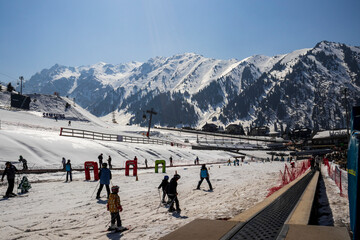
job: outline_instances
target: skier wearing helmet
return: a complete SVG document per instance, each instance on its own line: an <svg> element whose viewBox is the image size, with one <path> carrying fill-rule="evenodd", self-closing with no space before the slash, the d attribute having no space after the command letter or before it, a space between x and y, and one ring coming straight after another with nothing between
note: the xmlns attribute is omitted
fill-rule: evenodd
<svg viewBox="0 0 360 240"><path fill-rule="evenodd" d="M128 229L124 227L123 228L121 221L120 214L118 213L123 211L120 201L120 198L118 194L119 188L119 187L115 185L111 189L112 193L109 196L108 202L107 205L107 210L110 211L111 217L111 225L108 229L108 231L114 230L119 231L123 231ZM117 225L115 227L115 223L116 221Z"/></svg>
<svg viewBox="0 0 360 240"><path fill-rule="evenodd" d="M180 178L180 176L179 174L175 174L171 180L169 184L168 191L167 190L168 197L171 202L170 203L169 210L167 211L172 212L174 212L175 210L173 206L175 201L176 206L176 212L179 213L181 212L181 210L179 206L179 202L177 196L178 195L177 190L177 182Z"/></svg>
<svg viewBox="0 0 360 240"><path fill-rule="evenodd" d="M166 175L159 186L158 187L159 190L161 187L163 192L162 203L166 203L165 198L167 193L166 192L166 187L167 187L169 183L168 181L169 177Z"/></svg>
<svg viewBox="0 0 360 240"><path fill-rule="evenodd" d="M107 198L109 198L110 192L110 186L109 188L111 178L112 178L111 172L107 167L107 163L102 163L102 167L100 170L99 174L100 182L100 186L97 193L97 197L95 198L99 199L100 198L100 194L102 190L104 185L106 186L107 194Z"/></svg>

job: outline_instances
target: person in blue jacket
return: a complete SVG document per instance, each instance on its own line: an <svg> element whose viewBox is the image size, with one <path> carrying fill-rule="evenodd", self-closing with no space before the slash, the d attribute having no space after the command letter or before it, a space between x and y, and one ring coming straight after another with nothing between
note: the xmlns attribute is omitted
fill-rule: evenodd
<svg viewBox="0 0 360 240"><path fill-rule="evenodd" d="M70 161L70 160L69 158L65 166L66 174L66 182L68 182L68 178L70 175L70 181L72 181L72 169Z"/></svg>
<svg viewBox="0 0 360 240"><path fill-rule="evenodd" d="M209 179L209 174L205 164L202 164L202 166L200 172L200 180L197 187L198 191L200 188L200 186L204 179L206 179L207 182L209 186L211 192L213 189L211 183Z"/></svg>
<svg viewBox="0 0 360 240"><path fill-rule="evenodd" d="M102 163L102 168L101 168L99 173L100 181L100 186L97 193L97 197L95 198L99 199L100 198L100 194L102 190L104 185L105 185L107 192L107 198L109 198L110 192L110 186L109 188L111 178L112 178L111 172L107 167L107 163Z"/></svg>

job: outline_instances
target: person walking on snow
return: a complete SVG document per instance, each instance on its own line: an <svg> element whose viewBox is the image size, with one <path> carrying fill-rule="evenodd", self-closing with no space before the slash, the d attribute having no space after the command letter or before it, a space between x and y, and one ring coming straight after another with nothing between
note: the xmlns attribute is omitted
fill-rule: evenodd
<svg viewBox="0 0 360 240"><path fill-rule="evenodd" d="M19 162L22 162L23 166L23 169L21 170L28 170L27 162L28 161L21 156L23 155L20 155L19 158Z"/></svg>
<svg viewBox="0 0 360 240"><path fill-rule="evenodd" d="M2 175L2 177L1 181L3 181L5 174L7 177L8 183L8 187L6 193L4 197L12 197L17 195L12 192L13 191L15 180L15 175L17 171L18 171L16 167L9 162L6 162L6 167Z"/></svg>
<svg viewBox="0 0 360 240"><path fill-rule="evenodd" d="M211 192L213 189L211 183L209 179L209 174L205 164L202 164L202 166L200 172L200 180L197 187L198 191L200 189L200 185L201 185L204 179L206 179L207 182L209 186Z"/></svg>
<svg viewBox="0 0 360 240"><path fill-rule="evenodd" d="M122 226L121 220L119 212L122 212L123 209L122 208L119 195L118 196L119 187L117 186L113 186L111 189L112 193L109 196L109 198L107 204L107 209L110 213L111 217L111 225L108 229L108 231L114 230L119 231L127 230L126 229L126 228ZM115 222L117 223L116 228L115 226Z"/></svg>
<svg viewBox="0 0 360 240"><path fill-rule="evenodd" d="M103 153L102 153L98 156L99 164L99 168L103 167L102 166L103 160Z"/></svg>
<svg viewBox="0 0 360 240"><path fill-rule="evenodd" d="M163 192L162 203L166 203L165 199L167 192L166 194L166 189L169 183L168 181L169 177L166 175L159 186L158 187L159 190L161 187Z"/></svg>
<svg viewBox="0 0 360 240"><path fill-rule="evenodd" d="M107 198L109 198L110 192L110 186L109 188L110 181L112 177L111 172L107 167L107 163L103 163L99 173L100 181L100 186L98 190L96 198L98 199L100 198L100 194L104 186L105 185L107 192Z"/></svg>
<svg viewBox="0 0 360 240"><path fill-rule="evenodd" d="M70 181L72 181L72 169L70 161L70 160L69 158L65 166L66 174L66 182L68 182L68 177L70 177Z"/></svg>
<svg viewBox="0 0 360 240"><path fill-rule="evenodd" d="M170 202L169 210L168 211L170 212L174 212L175 210L173 206L175 201L176 206L176 212L180 213L181 211L180 206L179 208L179 203L177 195L178 195L177 190L177 182L180 178L180 176L179 174L175 174L171 180L169 184L169 186L167 192L168 197Z"/></svg>
<svg viewBox="0 0 360 240"><path fill-rule="evenodd" d="M113 169L112 168L111 160L112 161L110 154L107 161L108 161L108 162L109 169Z"/></svg>
<svg viewBox="0 0 360 240"><path fill-rule="evenodd" d="M66 164L66 160L63 156L62 160L63 170L65 170Z"/></svg>

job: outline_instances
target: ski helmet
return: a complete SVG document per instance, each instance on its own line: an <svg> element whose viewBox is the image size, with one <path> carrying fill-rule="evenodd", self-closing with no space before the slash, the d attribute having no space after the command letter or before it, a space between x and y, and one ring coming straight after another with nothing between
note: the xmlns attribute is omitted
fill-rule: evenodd
<svg viewBox="0 0 360 240"><path fill-rule="evenodd" d="M176 174L175 173L174 178L178 180L179 179L182 177L178 174Z"/></svg>
<svg viewBox="0 0 360 240"><path fill-rule="evenodd" d="M111 189L112 193L118 193L119 190L119 186L115 185L114 187L113 185Z"/></svg>
<svg viewBox="0 0 360 240"><path fill-rule="evenodd" d="M168 180L169 178L170 177L166 175L165 177L164 175L164 180Z"/></svg>

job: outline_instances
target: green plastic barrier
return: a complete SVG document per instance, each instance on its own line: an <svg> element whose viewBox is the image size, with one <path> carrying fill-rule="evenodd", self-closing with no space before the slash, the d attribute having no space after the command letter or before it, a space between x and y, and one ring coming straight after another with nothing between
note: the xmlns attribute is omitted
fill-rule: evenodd
<svg viewBox="0 0 360 240"><path fill-rule="evenodd" d="M155 163L155 173L158 173L158 165L161 164L162 164L162 172L165 173L166 173L166 164L165 160L156 160Z"/></svg>

